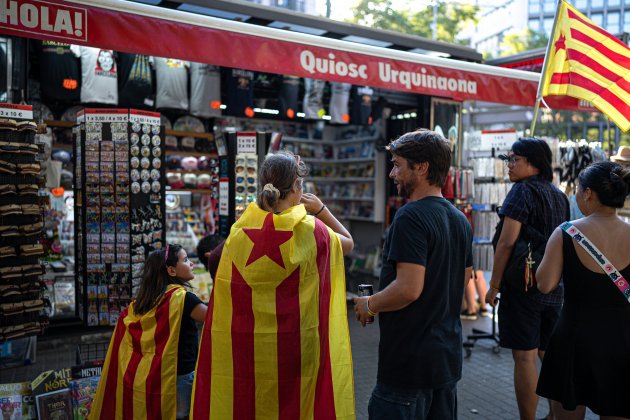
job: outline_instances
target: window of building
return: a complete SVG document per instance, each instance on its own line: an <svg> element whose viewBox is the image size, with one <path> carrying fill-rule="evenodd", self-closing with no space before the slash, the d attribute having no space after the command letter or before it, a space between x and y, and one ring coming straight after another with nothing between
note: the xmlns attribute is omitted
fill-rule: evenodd
<svg viewBox="0 0 630 420"><path fill-rule="evenodd" d="M620 31L620 13L618 12L608 12L607 15L607 19L606 30L611 33L613 34L617 34L622 31Z"/></svg>
<svg viewBox="0 0 630 420"><path fill-rule="evenodd" d="M575 3L575 7L579 10L583 12L586 10L588 5L587 0L576 0Z"/></svg>
<svg viewBox="0 0 630 420"><path fill-rule="evenodd" d="M543 29L548 36L549 34L550 36L553 25L554 18L545 18L543 22Z"/></svg>
<svg viewBox="0 0 630 420"><path fill-rule="evenodd" d="M624 32L630 32L630 11L625 11L624 14Z"/></svg>
<svg viewBox="0 0 630 420"><path fill-rule="evenodd" d="M529 3L529 14L531 15L535 14L539 14L541 9L540 6L540 1L538 0L530 0Z"/></svg>
<svg viewBox="0 0 630 420"><path fill-rule="evenodd" d="M530 19L528 22L528 27L532 30L536 32L540 30L540 26L539 19L535 18L537 19Z"/></svg>
<svg viewBox="0 0 630 420"><path fill-rule="evenodd" d="M616 7L620 6L621 1L619 0L607 0L607 3L608 7Z"/></svg>
<svg viewBox="0 0 630 420"><path fill-rule="evenodd" d="M601 13L593 13L592 15L591 13L590 19L597 25L601 27L602 25L603 27L603 14Z"/></svg>
<svg viewBox="0 0 630 420"><path fill-rule="evenodd" d="M591 9L602 8L604 5L604 0L591 0Z"/></svg>
<svg viewBox="0 0 630 420"><path fill-rule="evenodd" d="M552 0L545 0L544 5L544 12L547 13L551 13L555 12L556 8L556 2Z"/></svg>

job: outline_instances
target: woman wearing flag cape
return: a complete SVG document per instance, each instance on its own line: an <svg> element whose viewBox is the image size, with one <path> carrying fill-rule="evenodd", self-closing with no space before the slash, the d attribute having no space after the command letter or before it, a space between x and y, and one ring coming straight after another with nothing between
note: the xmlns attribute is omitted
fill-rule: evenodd
<svg viewBox="0 0 630 420"><path fill-rule="evenodd" d="M267 157L260 169L259 179L262 190L256 202L251 204L232 228L223 250L209 304L201 341L192 400L191 417L195 419L298 419L302 418L355 419L352 361L348 328L343 255L351 251L354 244L350 234L315 195L302 193L302 181L308 170L299 157L287 152L278 152Z"/></svg>
<svg viewBox="0 0 630 420"><path fill-rule="evenodd" d="M120 315L109 346L97 392L89 415L89 419L163 419L188 418L197 350L198 334L195 321L203 322L207 308L197 296L185 289L193 278L192 265L185 250L178 244L169 244L163 249L151 252L145 261L140 287L136 298Z"/></svg>

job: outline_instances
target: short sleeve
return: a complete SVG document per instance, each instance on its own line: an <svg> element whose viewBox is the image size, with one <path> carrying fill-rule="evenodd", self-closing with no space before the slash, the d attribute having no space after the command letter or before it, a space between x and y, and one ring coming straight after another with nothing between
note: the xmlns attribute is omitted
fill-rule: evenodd
<svg viewBox="0 0 630 420"><path fill-rule="evenodd" d="M426 231L422 227L412 216L408 211L400 210L391 228L389 253L387 257L391 263L411 263L426 266L428 248L426 235Z"/></svg>
<svg viewBox="0 0 630 420"><path fill-rule="evenodd" d="M506 216L523 224L527 223L529 218L532 199L529 188L522 181L514 184L505 199L503 204L500 209L499 214L503 216Z"/></svg>
<svg viewBox="0 0 630 420"><path fill-rule="evenodd" d="M190 316L191 313L195 307L199 304L203 303L194 293L187 291L186 294L184 304L184 315Z"/></svg>
<svg viewBox="0 0 630 420"><path fill-rule="evenodd" d="M73 54L77 57L80 57L81 55L81 47L78 45L71 45L70 49Z"/></svg>

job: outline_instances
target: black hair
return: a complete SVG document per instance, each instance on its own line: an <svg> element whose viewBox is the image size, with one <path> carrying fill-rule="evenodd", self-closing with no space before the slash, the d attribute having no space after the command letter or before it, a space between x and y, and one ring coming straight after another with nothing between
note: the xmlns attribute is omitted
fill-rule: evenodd
<svg viewBox="0 0 630 420"><path fill-rule="evenodd" d="M178 284L184 286L190 287L189 283L178 278L168 274L167 267L175 267L179 259L179 252L184 248L180 245L176 244L168 244L165 249L162 249L151 252L144 263L142 277L137 296L134 305L134 312L141 315L146 313L156 306L169 284Z"/></svg>
<svg viewBox="0 0 630 420"><path fill-rule="evenodd" d="M404 134L392 142L385 148L394 155L399 156L407 160L413 169L418 164L426 162L429 164L427 180L430 185L442 187L444 184L450 168L451 160L451 144L441 135L433 131L426 129L421 129Z"/></svg>
<svg viewBox="0 0 630 420"><path fill-rule="evenodd" d="M257 201L262 209L271 212L279 200L285 198L291 192L294 181L299 177L305 177L308 173L308 168L302 160L296 155L291 152L282 150L268 155L262 164L259 172L260 192ZM276 190L265 189L266 184L271 184Z"/></svg>
<svg viewBox="0 0 630 420"><path fill-rule="evenodd" d="M516 155L526 157L528 162L539 170L538 176L544 180L551 182L553 180L552 159L552 153L550 148L546 141L535 137L520 137L512 146L512 152Z"/></svg>
<svg viewBox="0 0 630 420"><path fill-rule="evenodd" d="M225 238L218 234L211 234L204 237L198 242L196 250L199 259L208 271L208 259L205 254L214 250Z"/></svg>
<svg viewBox="0 0 630 420"><path fill-rule="evenodd" d="M591 164L581 171L578 177L579 186L583 190L589 188L597 193L597 197L602 205L615 208L623 208L626 196L630 193L630 168L626 168L619 164L608 161L602 161Z"/></svg>

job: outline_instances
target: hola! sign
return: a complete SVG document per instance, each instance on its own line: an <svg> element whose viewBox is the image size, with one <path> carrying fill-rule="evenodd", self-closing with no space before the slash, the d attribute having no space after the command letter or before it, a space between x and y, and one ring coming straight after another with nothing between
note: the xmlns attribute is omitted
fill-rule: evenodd
<svg viewBox="0 0 630 420"><path fill-rule="evenodd" d="M78 41L86 42L88 38L87 29L87 12L85 8L59 4L41 0L0 0L0 27L7 27L19 32L23 32L25 37L28 33L45 35L54 39L65 40L73 42Z"/></svg>

